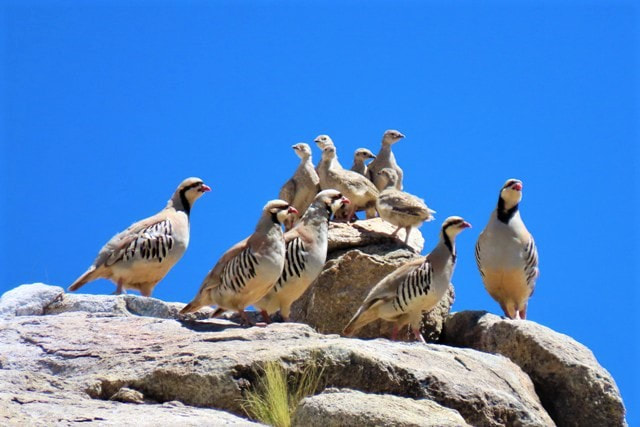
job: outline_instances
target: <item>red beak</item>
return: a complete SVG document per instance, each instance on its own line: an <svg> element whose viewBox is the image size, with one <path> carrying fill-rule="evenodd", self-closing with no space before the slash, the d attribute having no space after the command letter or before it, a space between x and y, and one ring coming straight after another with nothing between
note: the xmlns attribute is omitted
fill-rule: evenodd
<svg viewBox="0 0 640 427"><path fill-rule="evenodd" d="M291 206L288 209L288 213L299 214L298 210L295 207Z"/></svg>
<svg viewBox="0 0 640 427"><path fill-rule="evenodd" d="M211 189L208 185L204 184L202 184L200 188L200 191L203 192L207 192L211 191Z"/></svg>
<svg viewBox="0 0 640 427"><path fill-rule="evenodd" d="M341 200L342 203L345 204L349 204L351 203L349 199L343 196Z"/></svg>
<svg viewBox="0 0 640 427"><path fill-rule="evenodd" d="M523 187L521 183L516 183L512 186L512 190L513 189L517 191L521 191Z"/></svg>
<svg viewBox="0 0 640 427"><path fill-rule="evenodd" d="M472 226L468 221L467 223L466 221L462 223L462 228L472 228Z"/></svg>

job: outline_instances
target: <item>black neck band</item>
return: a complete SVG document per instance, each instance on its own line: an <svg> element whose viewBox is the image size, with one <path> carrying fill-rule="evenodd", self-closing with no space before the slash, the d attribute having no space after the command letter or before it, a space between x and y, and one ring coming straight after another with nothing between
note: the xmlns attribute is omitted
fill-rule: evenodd
<svg viewBox="0 0 640 427"><path fill-rule="evenodd" d="M497 216L500 221L508 225L508 223L518 210L519 203L509 209L505 209L505 202L503 198L499 197L498 205L497 210Z"/></svg>

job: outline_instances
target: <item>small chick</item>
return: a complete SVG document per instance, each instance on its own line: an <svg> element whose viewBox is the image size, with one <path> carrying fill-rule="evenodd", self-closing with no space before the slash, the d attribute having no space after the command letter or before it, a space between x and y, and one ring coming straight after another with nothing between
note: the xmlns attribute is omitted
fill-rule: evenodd
<svg viewBox="0 0 640 427"><path fill-rule="evenodd" d="M323 151L321 167L319 171L320 181L320 185L322 189L328 189L332 188L336 189L346 196L351 202L350 207L345 216L348 219L353 218L357 210L365 210L367 218L373 218L376 214L375 204L379 193L371 181L356 172L342 169L337 162L332 161L337 158L335 146L329 145Z"/></svg>
<svg viewBox="0 0 640 427"><path fill-rule="evenodd" d="M396 162L394 154L391 150L391 146L405 137L403 134L396 130L387 130L383 135L381 148L376 157L368 166L368 177L375 185L378 190L382 190L384 187L379 175L378 172L384 168L390 168L395 170L398 175L398 180L396 184L396 189L403 190L403 172Z"/></svg>
<svg viewBox="0 0 640 427"><path fill-rule="evenodd" d="M395 236L402 227L406 230L405 244L408 244L409 237L412 227L417 227L426 222L434 220L433 216L436 212L428 208L423 200L415 196L397 189L396 185L398 178L396 171L390 168L384 168L378 173L380 180L385 186L377 200L377 209L381 218L397 227L391 236Z"/></svg>
<svg viewBox="0 0 640 427"><path fill-rule="evenodd" d="M299 143L292 146L296 154L301 160L299 165L294 174L282 187L279 194L279 199L287 201L298 210L299 215L303 215L307 208L312 202L317 194L320 190L319 179L312 162L312 154L310 146L305 143ZM284 222L285 230L290 230L299 217L293 215Z"/></svg>
<svg viewBox="0 0 640 427"><path fill-rule="evenodd" d="M351 170L355 172L359 173L367 178L367 165L364 163L369 159L375 159L376 157L371 151L365 148L358 148L354 153L354 161Z"/></svg>

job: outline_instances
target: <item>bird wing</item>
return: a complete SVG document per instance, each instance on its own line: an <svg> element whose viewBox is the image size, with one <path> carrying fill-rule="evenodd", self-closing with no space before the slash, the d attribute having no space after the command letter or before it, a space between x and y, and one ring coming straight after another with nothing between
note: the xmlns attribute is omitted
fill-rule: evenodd
<svg viewBox="0 0 640 427"><path fill-rule="evenodd" d="M122 232L114 236L100 251L94 263L95 267L106 266L108 267L122 261L141 260L157 260L160 262L165 258L174 244L175 231L171 219L165 215L158 214L141 221L136 222Z"/></svg>
<svg viewBox="0 0 640 427"><path fill-rule="evenodd" d="M423 200L410 194L398 191L391 191L381 195L380 201L389 205L393 211L404 214L419 217L426 217L430 216L430 212Z"/></svg>
<svg viewBox="0 0 640 427"><path fill-rule="evenodd" d="M252 257L251 249L249 245L249 236L247 238L237 243L225 252L204 280L198 293L200 293L208 289L216 288L223 284L224 281L223 276L229 273L228 266L232 264L234 259L238 258L242 259L243 258ZM243 253L243 257L238 256Z"/></svg>
<svg viewBox="0 0 640 427"><path fill-rule="evenodd" d="M395 298L398 294L402 285L411 275L414 270L426 262L426 258L418 258L418 259L410 261L383 278L369 293L362 304L362 308L367 309L380 301L389 301Z"/></svg>
<svg viewBox="0 0 640 427"><path fill-rule="evenodd" d="M281 187L278 198L292 204L296 193L297 186L295 181L292 177Z"/></svg>
<svg viewBox="0 0 640 427"><path fill-rule="evenodd" d="M528 240L524 248L523 253L523 258L525 261L525 273L528 285L531 290L530 296L533 295L535 288L535 281L539 275L538 262L538 255L536 246L533 238L530 234Z"/></svg>
<svg viewBox="0 0 640 427"><path fill-rule="evenodd" d="M282 273L276 284L276 290L279 290L288 279L295 276L300 277L306 268L307 260L307 246L311 243L307 236L299 232L298 227L285 234L286 249L285 252L285 261Z"/></svg>

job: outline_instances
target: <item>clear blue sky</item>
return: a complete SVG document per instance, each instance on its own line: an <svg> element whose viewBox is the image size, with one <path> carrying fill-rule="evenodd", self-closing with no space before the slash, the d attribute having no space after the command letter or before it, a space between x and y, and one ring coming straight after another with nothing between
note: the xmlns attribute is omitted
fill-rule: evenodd
<svg viewBox="0 0 640 427"><path fill-rule="evenodd" d="M0 291L36 280L65 287L88 267L99 249L114 233L162 208L181 179L200 175L214 190L198 201L192 213L191 245L183 259L155 289L154 296L169 301L189 301L222 251L251 232L264 202L274 197L298 164L290 145L326 133L334 138L342 164L350 164L353 150L362 146L377 151L383 130L395 127L407 136L393 148L405 173L405 189L422 197L438 212L438 221L422 227L429 248L435 243L440 222L449 215L462 215L475 227L459 236L455 310L478 309L499 313L499 308L485 292L473 259L473 245L495 205L499 188L508 177L524 180L523 218L537 240L542 272L529 311L530 319L570 335L591 348L600 362L612 372L625 397L631 425L640 425L638 382L638 169L639 9L632 1L442 2L151 1L43 2L4 1L0 7L1 188ZM111 293L115 286L100 280L82 289L91 293Z"/></svg>

